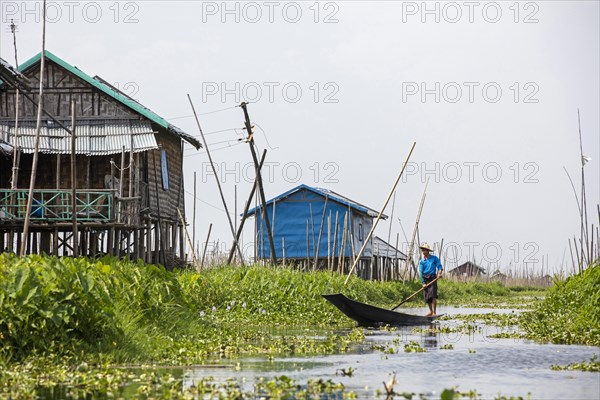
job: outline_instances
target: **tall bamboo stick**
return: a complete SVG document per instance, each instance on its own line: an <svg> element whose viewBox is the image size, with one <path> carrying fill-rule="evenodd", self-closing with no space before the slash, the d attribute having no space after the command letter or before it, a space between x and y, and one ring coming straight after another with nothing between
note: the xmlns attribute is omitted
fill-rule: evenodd
<svg viewBox="0 0 600 400"><path fill-rule="evenodd" d="M408 258L410 258L413 268L416 268L413 260L414 254L414 245L415 239L418 233L418 228L419 222L423 207L426 196L426 192L429 180L427 179L423 193L421 199L420 204L416 218L412 236L411 241L409 247L409 254ZM409 262L407 258L406 268L410 267L409 266ZM413 272L416 274L416 271ZM412 277L412 271L411 274Z"/></svg>
<svg viewBox="0 0 600 400"><path fill-rule="evenodd" d="M218 188L221 198L228 220L232 236L235 242L238 252L240 259L241 264L244 265L243 256L241 249L238 242L236 240L236 233L230 213L229 214L227 203L224 196L219 177L216 171L209 148L207 143L203 132L194 106L191 98L189 94L187 96L193 112L199 132L200 132L203 143L216 180Z"/></svg>
<svg viewBox="0 0 600 400"><path fill-rule="evenodd" d="M328 194L326 194L325 198L324 207L321 220L317 242L315 253L313 268L313 270L316 270L319 256L321 238L323 232L324 222L327 206L328 198Z"/></svg>
<svg viewBox="0 0 600 400"><path fill-rule="evenodd" d="M73 248L73 256L76 257L79 255L78 240L77 211L76 203L77 201L76 191L77 183L76 154L76 117L75 115L76 111L75 100L71 100L71 105L71 174L72 192L71 196L72 208L71 207L72 215Z"/></svg>
<svg viewBox="0 0 600 400"><path fill-rule="evenodd" d="M39 152L40 133L41 125L41 120L43 101L44 85L45 63L45 44L46 22L46 0L44 0L42 4L42 46L40 68L39 88L38 99L38 106L36 122L36 129L34 150L30 180L25 219L21 243L20 254L21 257L25 255L28 239L30 219L33 197L33 192L35 185Z"/></svg>
<svg viewBox="0 0 600 400"><path fill-rule="evenodd" d="M351 275L355 268L358 261L362 256L370 239L373 234L376 227L383 214L384 211L388 204L390 199L398 184L402 176L408 162L416 144L416 142L414 142L398 176L382 208L373 224L373 225L367 237L364 242L362 247L358 254L356 259L352 266L344 283L345 285L349 280Z"/></svg>

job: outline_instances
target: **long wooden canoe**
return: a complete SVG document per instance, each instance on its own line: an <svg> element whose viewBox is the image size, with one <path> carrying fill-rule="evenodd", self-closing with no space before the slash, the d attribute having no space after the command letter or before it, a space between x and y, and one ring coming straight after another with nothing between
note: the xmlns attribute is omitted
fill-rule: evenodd
<svg viewBox="0 0 600 400"><path fill-rule="evenodd" d="M413 315L392 311L356 301L348 298L340 293L335 294L327 294L322 296L336 307L343 313L363 326L373 326L392 325L396 326L427 325L433 322L439 316L430 317Z"/></svg>

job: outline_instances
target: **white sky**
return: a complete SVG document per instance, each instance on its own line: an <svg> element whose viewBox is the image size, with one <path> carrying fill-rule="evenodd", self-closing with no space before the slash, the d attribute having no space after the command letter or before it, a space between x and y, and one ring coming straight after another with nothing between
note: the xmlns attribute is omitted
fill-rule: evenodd
<svg viewBox="0 0 600 400"><path fill-rule="evenodd" d="M368 2L364 1L308 2L183 2L149 1L115 2L50 2L46 49L86 72L115 83L145 105L189 133L198 134L186 96L189 92L200 114L235 106L243 99L255 101L248 106L252 121L261 127L254 136L259 149L268 148L265 190L268 199L301 183L332 189L373 208L381 208L413 141L418 142L406 176L398 187L392 227L392 245L399 231L401 243L405 241L397 218L410 238L428 170L430 182L420 227L421 241L455 243L460 263L473 258L484 267L522 266L527 255L528 267L541 271L542 263L553 271L572 268L567 239L579 234L579 217L573 193L563 167L568 169L578 189L580 180L577 108L581 113L584 153L593 159L585 166L590 224L598 225L597 205L600 198L599 1L473 2ZM198 172L197 242L204 240L210 222L214 224L211 240L232 243L228 224L205 153L185 150L185 190L193 191L193 170ZM24 61L41 50L40 2L1 1L0 57L14 64L10 18L18 25L19 62ZM231 130L206 136L218 166L232 172L221 178L232 213L235 184L238 189L238 211L242 208L253 178L249 148L244 144L223 148L243 135ZM201 116L204 133L244 127L241 108ZM383 221L375 233L387 239L389 224ZM192 195L186 195L187 217L192 220ZM245 242L251 241L251 231L245 232ZM450 269L457 263L446 260Z"/></svg>

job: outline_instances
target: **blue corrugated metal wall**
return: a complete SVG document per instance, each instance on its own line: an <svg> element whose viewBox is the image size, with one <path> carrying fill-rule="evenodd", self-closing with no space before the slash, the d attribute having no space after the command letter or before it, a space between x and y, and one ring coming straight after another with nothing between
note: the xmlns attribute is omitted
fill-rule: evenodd
<svg viewBox="0 0 600 400"><path fill-rule="evenodd" d="M329 237L329 247L332 254L334 246L334 236L336 224L336 212L338 229L335 257L342 253L342 235L345 215L350 212L349 224L347 229L354 234L354 253L358 253L372 225L372 218L329 199L327 202L324 221L323 214L326 200L325 196L303 189L273 204L267 205L268 214L274 233L275 252L278 259L283 258L283 238L285 242L285 259L313 259L318 248L319 258L327 258L328 252L328 218L332 218ZM258 230L258 258L270 258L270 246L262 214L259 210L257 214ZM352 246L348 237L344 253L345 257L350 257L352 253ZM369 243L362 257L371 257L371 247ZM317 243L322 228L320 244ZM307 241L307 225L308 227L308 244ZM324 224L321 229L321 220Z"/></svg>

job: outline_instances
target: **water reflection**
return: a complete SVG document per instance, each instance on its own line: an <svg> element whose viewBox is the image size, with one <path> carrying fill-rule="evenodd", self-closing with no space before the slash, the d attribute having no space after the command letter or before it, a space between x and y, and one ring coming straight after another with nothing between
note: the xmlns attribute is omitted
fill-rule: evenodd
<svg viewBox="0 0 600 400"><path fill-rule="evenodd" d="M422 332L422 347L426 348L427 349L436 349L438 346L438 341L439 333L436 328L435 326L434 326Z"/></svg>

